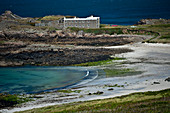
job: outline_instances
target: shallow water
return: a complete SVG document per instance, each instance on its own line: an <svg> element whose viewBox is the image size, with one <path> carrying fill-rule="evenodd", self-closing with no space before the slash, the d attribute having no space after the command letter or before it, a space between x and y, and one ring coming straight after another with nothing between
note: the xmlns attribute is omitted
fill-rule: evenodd
<svg viewBox="0 0 170 113"><path fill-rule="evenodd" d="M0 68L0 93L4 92L11 93L34 93L44 91L48 91L54 89L58 89L65 88L72 85L75 85L86 79L87 82L91 79L96 76L97 76L94 69L87 68L83 67L42 67L30 66L27 66L23 67L12 67Z"/></svg>

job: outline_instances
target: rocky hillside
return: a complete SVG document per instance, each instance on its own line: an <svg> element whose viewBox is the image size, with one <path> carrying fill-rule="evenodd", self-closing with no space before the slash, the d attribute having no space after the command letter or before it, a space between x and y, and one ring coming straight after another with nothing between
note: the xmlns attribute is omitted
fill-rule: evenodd
<svg viewBox="0 0 170 113"><path fill-rule="evenodd" d="M95 35L92 33L85 33L82 35L77 34L79 33L73 32L63 31L61 30L52 32L29 29L30 30L24 31L1 31L0 34L0 41L7 41L12 40L19 41L23 41L26 43L32 44L33 43L44 43L48 44L65 45L73 45L98 46L109 46L122 45L134 42L138 42L146 39L147 38L151 38L151 37L139 35L111 35L107 34Z"/></svg>
<svg viewBox="0 0 170 113"><path fill-rule="evenodd" d="M6 20L10 20L21 19L23 18L19 16L15 14L14 14L10 11L5 11L5 13L3 13L0 17L1 19Z"/></svg>
<svg viewBox="0 0 170 113"><path fill-rule="evenodd" d="M170 24L170 19L144 19L140 20L137 24L138 25L149 25L162 24Z"/></svg>

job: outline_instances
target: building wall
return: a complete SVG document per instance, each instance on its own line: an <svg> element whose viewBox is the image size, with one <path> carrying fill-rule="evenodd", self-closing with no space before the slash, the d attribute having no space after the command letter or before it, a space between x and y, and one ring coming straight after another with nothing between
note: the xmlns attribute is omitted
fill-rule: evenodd
<svg viewBox="0 0 170 113"><path fill-rule="evenodd" d="M59 29L68 28L66 27L71 27L86 28L99 28L100 26L100 19L98 18L97 20L93 19L89 20L91 19L84 20L78 19L80 20L76 19L74 20L75 19L69 20L64 20L64 18L63 18L59 20L48 21L50 20L40 21L42 22L35 25L38 26L47 26L54 27Z"/></svg>
<svg viewBox="0 0 170 113"><path fill-rule="evenodd" d="M57 28L58 29L63 29L64 25L64 23L59 21L60 20L55 20L57 21L52 21L48 23L48 26Z"/></svg>
<svg viewBox="0 0 170 113"><path fill-rule="evenodd" d="M69 27L73 27L84 28L99 28L100 25L98 24L100 23L99 20L100 19L96 20L65 20L64 22L64 26L65 28Z"/></svg>

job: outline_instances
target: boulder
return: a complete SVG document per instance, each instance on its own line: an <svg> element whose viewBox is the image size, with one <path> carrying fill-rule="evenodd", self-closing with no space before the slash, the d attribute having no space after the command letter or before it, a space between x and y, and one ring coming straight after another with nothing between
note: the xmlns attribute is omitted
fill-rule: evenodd
<svg viewBox="0 0 170 113"><path fill-rule="evenodd" d="M153 84L160 84L160 82L153 82Z"/></svg>
<svg viewBox="0 0 170 113"><path fill-rule="evenodd" d="M165 81L170 82L170 78L169 76L166 80L165 78Z"/></svg>

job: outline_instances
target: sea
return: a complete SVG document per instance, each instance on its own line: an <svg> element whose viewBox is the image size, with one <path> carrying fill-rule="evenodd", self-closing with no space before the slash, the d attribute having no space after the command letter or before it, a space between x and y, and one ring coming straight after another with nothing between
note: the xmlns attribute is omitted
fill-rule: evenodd
<svg viewBox="0 0 170 113"><path fill-rule="evenodd" d="M92 15L101 17L101 23L104 24L128 25L136 24L140 19L152 18L156 18L157 19L162 18L169 19L170 17L170 0L0 0L0 14L1 14L6 10L10 10L14 13L20 16L25 17L41 17L47 15L71 15L81 17L86 17Z"/></svg>

